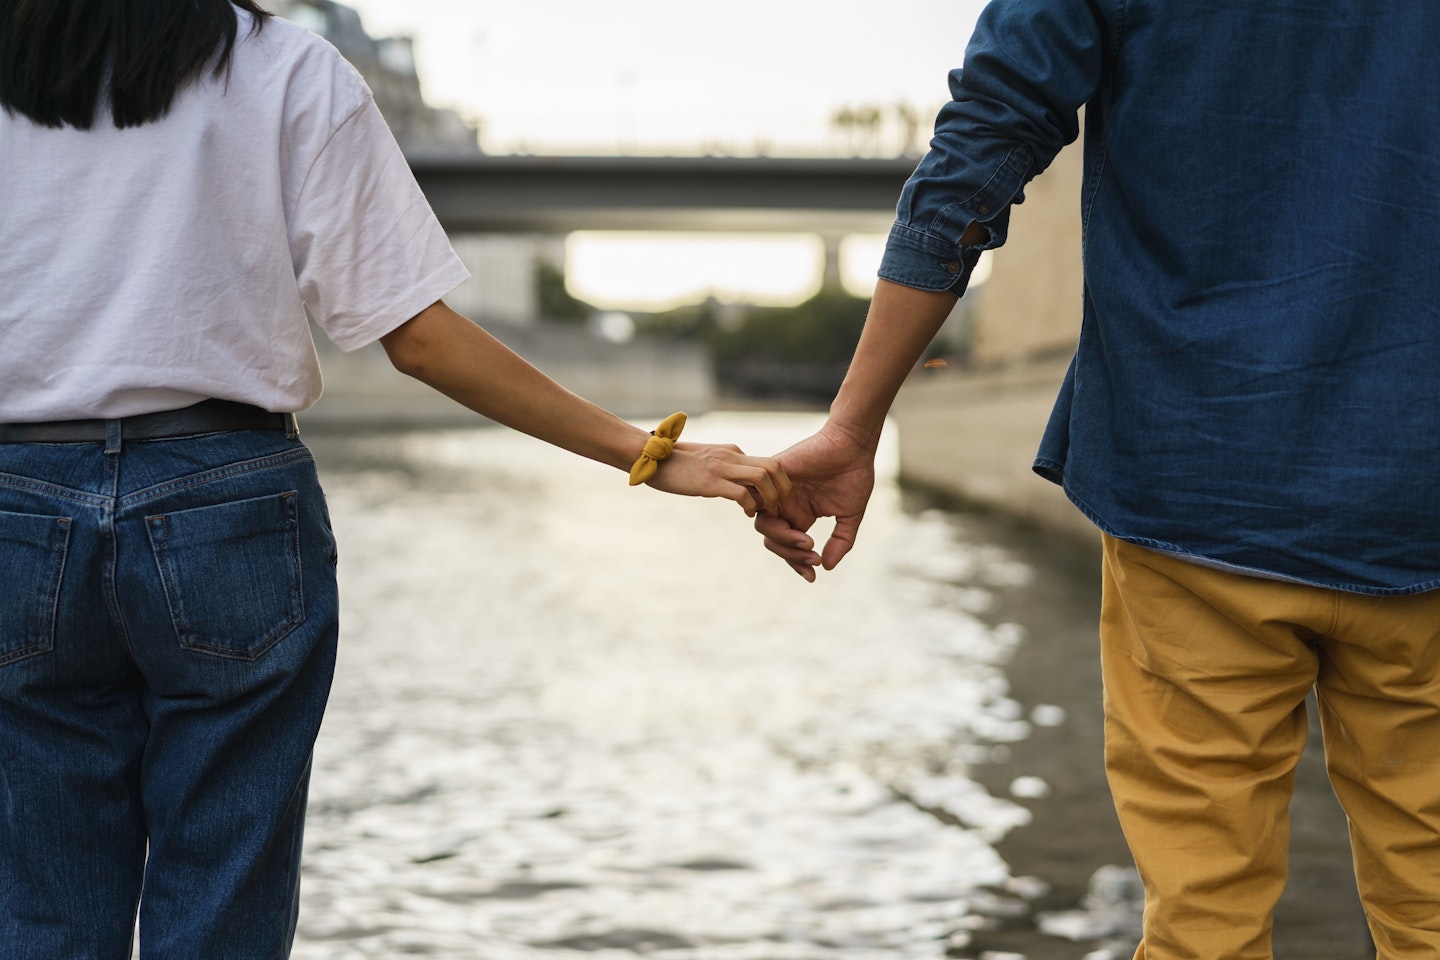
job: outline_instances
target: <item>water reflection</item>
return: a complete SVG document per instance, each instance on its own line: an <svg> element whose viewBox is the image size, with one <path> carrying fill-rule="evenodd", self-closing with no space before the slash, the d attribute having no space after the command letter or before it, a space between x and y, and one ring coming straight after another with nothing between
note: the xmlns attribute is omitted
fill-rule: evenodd
<svg viewBox="0 0 1440 960"><path fill-rule="evenodd" d="M863 547L834 575L807 586L764 552L737 508L628 489L619 475L498 430L315 439L341 540L345 622L341 672L320 746L310 820L299 958L395 956L514 958L652 954L678 959L937 957L966 941L973 897L1010 879L993 843L1030 814L968 778L970 765L1031 729L1024 707L1010 699L1002 665L1022 635L1014 624L981 622L988 583L1023 580L1029 572L995 549L959 543L942 513L905 514L893 489L881 490L867 517ZM736 436L751 449L771 449L810 430L811 416L697 417L686 436Z"/></svg>
<svg viewBox="0 0 1440 960"><path fill-rule="evenodd" d="M990 538L967 536L952 513L906 509L892 481L881 482L855 551L837 571L808 586L765 552L737 507L629 489L621 475L504 431L480 429L354 437L313 436L341 545L343 659L318 751L309 822L297 960L414 956L476 960L654 957L666 960L851 960L1010 956L994 933L1043 907L1049 884L1013 871L996 847L1060 791L1075 822L1055 843L1080 876L1067 906L1076 907L1094 862L1070 854L1106 803L1092 744L1049 765L997 764L1033 742L1070 735L1065 701L1015 695L1006 671L1027 645L1025 604L1041 603L1058 624L1078 620L1028 563ZM819 424L811 415L736 414L693 418L686 439L730 439L758 452L778 449ZM1059 939L1069 957L1122 955ZM1093 611L1081 611L1081 634L1093 633Z"/></svg>

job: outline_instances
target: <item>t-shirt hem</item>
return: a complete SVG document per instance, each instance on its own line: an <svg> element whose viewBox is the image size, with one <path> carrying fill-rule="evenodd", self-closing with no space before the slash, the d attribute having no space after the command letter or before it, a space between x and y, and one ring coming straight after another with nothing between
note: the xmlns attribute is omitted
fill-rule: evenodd
<svg viewBox="0 0 1440 960"><path fill-rule="evenodd" d="M449 262L433 272L404 296L381 310L365 322L345 331L325 331L333 343L344 352L352 352L375 342L396 329L470 279L469 271L458 258L454 257Z"/></svg>

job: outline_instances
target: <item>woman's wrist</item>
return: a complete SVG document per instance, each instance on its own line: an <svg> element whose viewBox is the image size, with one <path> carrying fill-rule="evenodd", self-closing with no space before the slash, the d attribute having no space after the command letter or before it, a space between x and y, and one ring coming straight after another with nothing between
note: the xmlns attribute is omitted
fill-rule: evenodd
<svg viewBox="0 0 1440 960"><path fill-rule="evenodd" d="M647 482L657 473L661 463L672 455L674 448L686 422L686 415L682 412L677 412L664 419L650 434L645 440L641 451L630 466L629 473L629 482L632 487Z"/></svg>

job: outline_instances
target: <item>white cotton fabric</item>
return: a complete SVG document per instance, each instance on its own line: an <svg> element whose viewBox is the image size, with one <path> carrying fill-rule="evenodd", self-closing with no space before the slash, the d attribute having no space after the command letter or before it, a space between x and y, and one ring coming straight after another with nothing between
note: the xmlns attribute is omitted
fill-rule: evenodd
<svg viewBox="0 0 1440 960"><path fill-rule="evenodd" d="M239 400L281 413L304 410L321 395L321 375L302 303L336 345L348 351L374 341L458 286L468 277L425 200L361 77L328 43L303 28L275 17L254 35L250 15L238 10L240 31L228 79L209 77L184 88L163 120L122 131L103 115L90 131L45 128L0 109L0 423L122 416L179 408L206 398Z"/></svg>

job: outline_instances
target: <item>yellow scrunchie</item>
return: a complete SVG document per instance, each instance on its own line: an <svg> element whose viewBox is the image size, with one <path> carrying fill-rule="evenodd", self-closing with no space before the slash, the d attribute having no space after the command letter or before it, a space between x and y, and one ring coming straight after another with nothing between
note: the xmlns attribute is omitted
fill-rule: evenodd
<svg viewBox="0 0 1440 960"><path fill-rule="evenodd" d="M673 452L676 440L680 436L686 421L686 415L681 411L669 416L652 432L652 436L647 440L642 453L632 466L629 475L629 484L633 486L644 483L653 477L658 470L660 462L670 457Z"/></svg>

